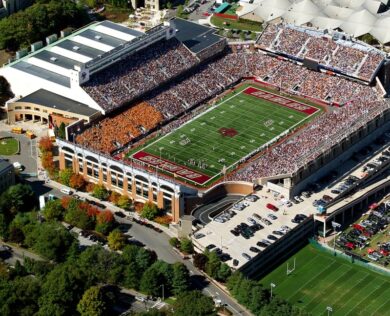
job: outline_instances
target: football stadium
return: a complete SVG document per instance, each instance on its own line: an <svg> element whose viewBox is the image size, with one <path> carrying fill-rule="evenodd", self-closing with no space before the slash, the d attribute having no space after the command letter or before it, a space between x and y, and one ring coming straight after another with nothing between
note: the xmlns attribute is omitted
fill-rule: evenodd
<svg viewBox="0 0 390 316"><path fill-rule="evenodd" d="M267 91L255 85L245 85L230 92L219 102L188 122L135 153L131 157L141 162L150 164L164 172L170 172L177 176L181 176L196 184L206 184L224 174L230 171L248 156L260 151L305 123L310 121L314 115L321 111L318 107L308 105L287 97Z"/></svg>
<svg viewBox="0 0 390 316"><path fill-rule="evenodd" d="M93 23L72 33L48 38L46 47L36 42L30 53L20 52L17 59L0 68L0 75L7 79L15 96L5 104L9 122L32 121L53 126L66 122L66 139L57 138L60 168L70 168L90 182L99 183L138 202L152 202L173 218L170 228L179 234L188 235L198 228L203 237L194 244L200 250L217 244L228 252L231 260L228 265L252 275L278 257L283 257L308 236L318 232L325 236L332 230L332 222L353 216L368 199L367 194L381 194L390 189L385 177L373 188L373 181L389 164L384 162L368 172L354 174L353 184L339 190L325 184L326 201L321 200L323 196L293 200L308 188L326 179L333 182L334 167L350 168L338 173L340 179L355 170L347 162L367 146L376 142L390 127L388 92L390 84L387 54L378 49L337 31L280 23L268 24L255 40L243 43L230 42L211 28L181 19L175 18L142 33L108 21ZM284 236L256 255L256 267L250 266L251 256L242 254L253 234L271 234L274 226L256 226L250 231L238 222L246 220L248 211L280 211L273 225L280 224ZM236 202L253 194L257 196L234 205L239 212L231 212L235 218L218 217ZM343 197L356 192L353 207L345 203ZM369 153L377 155L384 148L370 149ZM194 218L202 223L201 229L194 224ZM267 225L269 220L257 214ZM291 206L291 200L301 204Z"/></svg>

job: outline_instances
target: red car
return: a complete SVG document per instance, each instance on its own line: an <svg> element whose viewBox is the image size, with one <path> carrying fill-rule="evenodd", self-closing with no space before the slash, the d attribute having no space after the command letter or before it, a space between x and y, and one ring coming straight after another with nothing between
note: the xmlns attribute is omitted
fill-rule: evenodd
<svg viewBox="0 0 390 316"><path fill-rule="evenodd" d="M345 247L350 249L351 250L355 249L355 245L353 243L349 242L348 241L345 245Z"/></svg>
<svg viewBox="0 0 390 316"><path fill-rule="evenodd" d="M271 203L267 203L266 206L267 208L271 210L276 212L277 210L278 212L278 208L272 204Z"/></svg>

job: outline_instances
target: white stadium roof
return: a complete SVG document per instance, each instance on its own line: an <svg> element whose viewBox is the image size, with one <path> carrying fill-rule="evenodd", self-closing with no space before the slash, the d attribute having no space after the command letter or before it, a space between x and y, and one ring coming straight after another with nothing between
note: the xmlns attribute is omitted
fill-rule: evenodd
<svg viewBox="0 0 390 316"><path fill-rule="evenodd" d="M366 34L370 34L384 44L390 42L390 19L389 0L254 0L253 4L249 4L244 1L240 3L244 8L244 10L236 12L240 15L247 14L249 11L254 13L264 21L269 22L279 18L283 19L285 22L297 25L312 24L314 27L330 29L334 29L339 28L345 32L356 37Z"/></svg>

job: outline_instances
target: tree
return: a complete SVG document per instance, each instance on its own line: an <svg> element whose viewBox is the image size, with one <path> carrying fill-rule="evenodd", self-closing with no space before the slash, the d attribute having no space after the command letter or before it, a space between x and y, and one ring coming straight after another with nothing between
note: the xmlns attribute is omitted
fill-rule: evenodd
<svg viewBox="0 0 390 316"><path fill-rule="evenodd" d="M121 208L126 210L130 210L132 205L131 201L127 196L123 195L121 195L118 200L116 205Z"/></svg>
<svg viewBox="0 0 390 316"><path fill-rule="evenodd" d="M17 277L12 280L2 280L0 283L0 302L1 300L0 309L0 315L8 316L17 315L31 315L35 314L38 310L38 306L37 302L40 294L40 282L36 279L31 276L26 276L22 277Z"/></svg>
<svg viewBox="0 0 390 316"><path fill-rule="evenodd" d="M52 152L53 147L53 143L49 137L47 136L43 136L39 141L39 145L38 145L41 152Z"/></svg>
<svg viewBox="0 0 390 316"><path fill-rule="evenodd" d="M2 202L2 206L3 212L5 211L14 214L21 212L28 212L32 210L36 206L37 202L33 192L31 186L24 184L17 184L9 187L7 191L2 194L1 198Z"/></svg>
<svg viewBox="0 0 390 316"><path fill-rule="evenodd" d="M46 258L51 260L60 261L65 259L67 252L74 240L73 236L61 225L56 223L51 223L47 222L35 226L33 230L27 235L25 241L27 245L31 247L41 255Z"/></svg>
<svg viewBox="0 0 390 316"><path fill-rule="evenodd" d="M73 188L77 190L80 190L84 188L86 182L85 181L82 175L78 174L72 174L69 180L69 185L72 189Z"/></svg>
<svg viewBox="0 0 390 316"><path fill-rule="evenodd" d="M141 214L141 217L145 218L149 220L153 220L159 213L159 211L156 205L151 202L146 202L143 207Z"/></svg>
<svg viewBox="0 0 390 316"><path fill-rule="evenodd" d="M55 200L50 200L46 203L44 208L43 210L43 214L46 220L50 221L53 220L61 220L63 217L64 213L64 209L61 204L61 200L57 199Z"/></svg>
<svg viewBox="0 0 390 316"><path fill-rule="evenodd" d="M182 238L180 242L180 247L181 251L187 254L189 254L193 253L193 246L192 241L187 238Z"/></svg>
<svg viewBox="0 0 390 316"><path fill-rule="evenodd" d="M66 138L66 134L65 130L66 126L64 122L61 122L61 123L58 129L58 133L57 136L62 139L65 139Z"/></svg>
<svg viewBox="0 0 390 316"><path fill-rule="evenodd" d="M140 290L145 293L149 295L151 295L155 297L161 297L162 295L162 290L161 285L163 284L160 272L156 269L156 267L151 266L144 272L141 278L140 285Z"/></svg>
<svg viewBox="0 0 390 316"><path fill-rule="evenodd" d="M53 154L50 152L45 152L42 154L41 161L42 167L48 172L50 176L53 176L55 174L56 168L53 158Z"/></svg>
<svg viewBox="0 0 390 316"><path fill-rule="evenodd" d="M189 287L189 272L185 265L181 263L178 262L173 265L173 271L172 288L173 294L177 296L185 291L187 291Z"/></svg>
<svg viewBox="0 0 390 316"><path fill-rule="evenodd" d="M219 269L221 264L221 262L219 258L215 252L210 252L208 256L208 263L207 261L205 272L210 276L213 278L217 278Z"/></svg>
<svg viewBox="0 0 390 316"><path fill-rule="evenodd" d="M68 168L65 168L59 172L59 178L61 183L67 186L70 186L70 180L73 175L74 174L72 169Z"/></svg>
<svg viewBox="0 0 390 316"><path fill-rule="evenodd" d="M111 232L114 227L114 218L111 212L109 211L103 211L98 213L96 217L97 224L96 222L95 230L105 235L106 235L110 232Z"/></svg>
<svg viewBox="0 0 390 316"><path fill-rule="evenodd" d="M112 191L108 198L109 202L114 203L112 204L117 205L118 201L121 196L120 194L114 191Z"/></svg>
<svg viewBox="0 0 390 316"><path fill-rule="evenodd" d="M200 253L196 253L193 257L193 262L195 267L203 271L205 270L207 262L208 262L208 257L205 255Z"/></svg>
<svg viewBox="0 0 390 316"><path fill-rule="evenodd" d="M2 76L0 76L0 95L6 96L8 97L12 97L14 96L11 90L9 82Z"/></svg>
<svg viewBox="0 0 390 316"><path fill-rule="evenodd" d="M80 301L77 306L77 310L81 316L100 316L105 315L107 308L100 286L93 286L85 291Z"/></svg>
<svg viewBox="0 0 390 316"><path fill-rule="evenodd" d="M102 185L95 185L93 189L92 195L97 198L101 200L107 200L109 196L109 193L106 188Z"/></svg>
<svg viewBox="0 0 390 316"><path fill-rule="evenodd" d="M73 264L64 263L56 266L47 276L42 286L42 295L39 299L39 310L38 315L54 315L58 316L73 315L77 304L80 300L86 288L91 286L88 282L88 278L86 274L76 266Z"/></svg>
<svg viewBox="0 0 390 316"><path fill-rule="evenodd" d="M217 315L215 308L214 303L212 298L204 295L199 291L192 291L188 292L185 292L178 296L176 301L173 306L174 315L179 316L196 316L200 315L205 316Z"/></svg>
<svg viewBox="0 0 390 316"><path fill-rule="evenodd" d="M169 244L173 247L179 248L180 246L180 242L178 238L177 237L173 237L169 239Z"/></svg>
<svg viewBox="0 0 390 316"><path fill-rule="evenodd" d="M108 242L108 246L113 250L122 250L125 245L125 237L122 232L121 232L118 230L113 230L108 236L107 238Z"/></svg>
<svg viewBox="0 0 390 316"><path fill-rule="evenodd" d="M231 274L232 273L230 267L225 263L221 263L219 268L217 272L217 280L222 282L226 282L229 277Z"/></svg>
<svg viewBox="0 0 390 316"><path fill-rule="evenodd" d="M92 229L94 227L94 223L93 218L90 217L85 210L80 209L78 206L72 207L71 206L72 203L70 203L68 207L68 209L65 215L64 220L68 223L84 230ZM73 200L70 201L72 202Z"/></svg>

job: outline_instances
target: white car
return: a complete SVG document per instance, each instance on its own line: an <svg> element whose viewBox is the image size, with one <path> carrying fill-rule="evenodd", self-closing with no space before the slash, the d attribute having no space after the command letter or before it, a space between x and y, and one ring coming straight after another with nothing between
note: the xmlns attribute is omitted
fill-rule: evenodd
<svg viewBox="0 0 390 316"><path fill-rule="evenodd" d="M137 301L144 302L146 301L146 298L141 296L135 296L135 298Z"/></svg>

